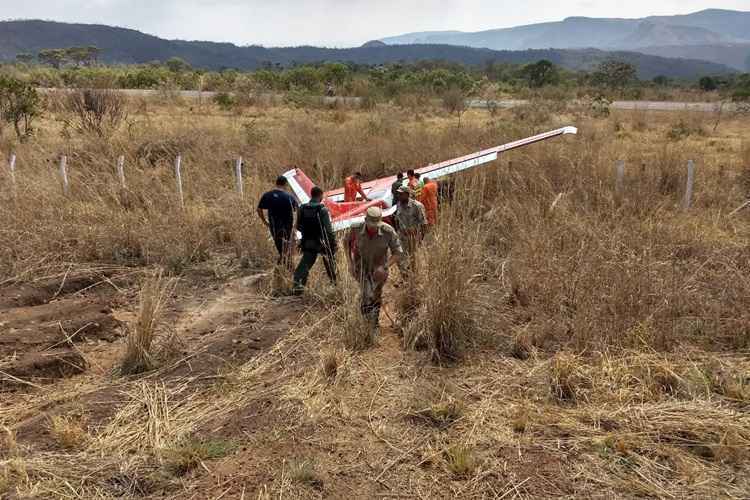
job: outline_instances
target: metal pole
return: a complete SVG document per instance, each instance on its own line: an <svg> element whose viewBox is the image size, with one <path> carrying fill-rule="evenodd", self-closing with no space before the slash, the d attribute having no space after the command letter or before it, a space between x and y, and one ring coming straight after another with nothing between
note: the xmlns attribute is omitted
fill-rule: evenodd
<svg viewBox="0 0 750 500"><path fill-rule="evenodd" d="M120 182L122 188L125 189L126 187L124 168L124 159L125 161L124 155L120 155L118 159L117 164L117 172Z"/></svg>
<svg viewBox="0 0 750 500"><path fill-rule="evenodd" d="M244 198L243 173L242 175L242 157L239 157L236 161L235 168L235 172L236 188L238 193L240 197Z"/></svg>
<svg viewBox="0 0 750 500"><path fill-rule="evenodd" d="M175 171L177 187L181 207L184 208L184 199L182 183L181 168L181 159L182 161L181 155L178 155L175 162Z"/></svg>
<svg viewBox="0 0 750 500"><path fill-rule="evenodd" d="M62 155L60 160L60 164L59 166L61 178L62 180L63 192L65 196L69 196L69 183L67 171L67 159L66 155Z"/></svg>
<svg viewBox="0 0 750 500"><path fill-rule="evenodd" d="M689 160L687 167L687 179L685 195L683 202L683 209L687 210L691 208L692 202L694 183L695 171L695 165L693 160Z"/></svg>

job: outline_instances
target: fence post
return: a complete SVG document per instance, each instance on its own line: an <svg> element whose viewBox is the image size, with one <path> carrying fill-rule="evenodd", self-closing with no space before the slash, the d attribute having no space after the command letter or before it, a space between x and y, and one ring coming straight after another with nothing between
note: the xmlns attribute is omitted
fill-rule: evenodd
<svg viewBox="0 0 750 500"><path fill-rule="evenodd" d="M16 160L16 156L15 154L11 154L9 161L9 166L11 179L12 189L15 197L16 189L16 177L15 172Z"/></svg>
<svg viewBox="0 0 750 500"><path fill-rule="evenodd" d="M125 161L124 155L122 155L118 157L117 166L117 172L120 182L122 188L125 189L126 187L124 168L124 159Z"/></svg>
<svg viewBox="0 0 750 500"><path fill-rule="evenodd" d="M695 171L695 165L693 160L689 160L687 167L687 178L686 189L684 198L683 203L683 209L687 210L691 208L692 202L694 183Z"/></svg>
<svg viewBox="0 0 750 500"><path fill-rule="evenodd" d="M240 157L236 160L235 169L235 173L236 187L237 191L241 198L244 198L244 192L243 179L242 168L243 164L242 161L242 157Z"/></svg>
<svg viewBox="0 0 750 500"><path fill-rule="evenodd" d="M69 196L69 183L67 169L67 155L62 155L60 159L59 169L62 182L63 192L65 196Z"/></svg>
<svg viewBox="0 0 750 500"><path fill-rule="evenodd" d="M624 189L624 182L625 160L620 160L616 162L615 168L616 174L615 187L616 199L621 200Z"/></svg>
<svg viewBox="0 0 750 500"><path fill-rule="evenodd" d="M184 199L182 182L181 169L181 163L182 159L181 155L178 155L175 162L175 171L177 188L179 196L180 204L181 207L184 208Z"/></svg>

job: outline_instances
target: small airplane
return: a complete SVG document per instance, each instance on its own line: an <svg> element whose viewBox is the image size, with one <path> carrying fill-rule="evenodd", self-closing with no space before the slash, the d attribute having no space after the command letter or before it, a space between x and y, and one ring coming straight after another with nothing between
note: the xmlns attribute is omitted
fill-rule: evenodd
<svg viewBox="0 0 750 500"><path fill-rule="evenodd" d="M374 205L382 208L384 217L392 216L396 210L396 205L391 192L391 185L397 180L395 175L363 183L362 188L370 201L343 202L345 189L341 188L324 193L323 202L331 215L334 231L341 231L364 222L366 210ZM471 169L496 160L501 153L564 135L577 134L578 128L571 126L562 128L509 143L415 170L424 178L436 179ZM292 191L300 203L310 202L310 193L314 184L301 169L295 168L283 174L288 181Z"/></svg>

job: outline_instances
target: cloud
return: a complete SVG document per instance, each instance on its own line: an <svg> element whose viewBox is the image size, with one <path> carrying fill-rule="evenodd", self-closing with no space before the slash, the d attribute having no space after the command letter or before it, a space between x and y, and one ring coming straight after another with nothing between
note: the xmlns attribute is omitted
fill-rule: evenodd
<svg viewBox="0 0 750 500"><path fill-rule="evenodd" d="M241 44L353 46L372 39L414 31L453 29L471 31L558 20L571 16L612 17L640 17L649 15L686 13L707 8L748 9L747 0L664 0L656 5L653 1L635 0L625 3L618 0L581 0L572 5L550 0L527 0L522 3L506 0L185 0L56 0L36 1L0 0L0 11L8 18L37 18L73 22L97 23L129 27L167 38L196 39L233 42Z"/></svg>

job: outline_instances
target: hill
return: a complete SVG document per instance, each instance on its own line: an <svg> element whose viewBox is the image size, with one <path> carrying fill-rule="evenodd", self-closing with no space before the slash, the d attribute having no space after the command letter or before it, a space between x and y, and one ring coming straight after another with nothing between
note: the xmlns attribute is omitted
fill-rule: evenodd
<svg viewBox="0 0 750 500"><path fill-rule="evenodd" d="M197 41L166 40L134 30L100 25L70 24L45 21L0 21L0 60L11 61L20 53L36 53L42 49L94 45L101 49L101 61L112 64L134 64L179 57L196 67L211 69L233 68L250 70L273 64L288 66L299 63L311 63L323 61L339 61L370 65L425 60L440 60L471 65L483 65L489 62L522 64L546 59L571 70L587 70L604 60L612 57L635 64L641 78L652 78L658 74L674 78L694 78L700 75L733 72L729 67L716 63L686 59L671 59L625 51L611 52L592 49L580 50L549 49L545 50L501 51L444 44L424 44L390 45L371 43L356 48L334 49L304 46L268 48L257 46L240 47L232 44Z"/></svg>
<svg viewBox="0 0 750 500"><path fill-rule="evenodd" d="M498 50L519 50L549 48L596 48L604 50L638 50L649 46L652 54L663 56L671 54L668 50L661 52L657 47L697 46L750 43L750 12L711 9L686 15L672 16L655 16L638 19L630 19L571 17L559 22L542 23L523 26L470 33L453 31L413 33L380 39L385 43L394 45L420 43L457 45ZM712 60L726 64L724 60Z"/></svg>

